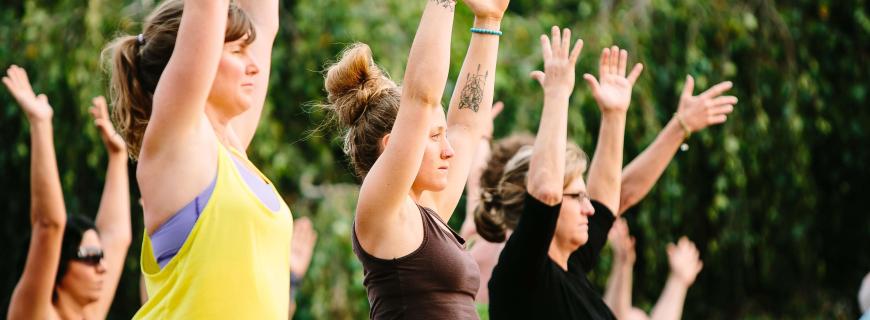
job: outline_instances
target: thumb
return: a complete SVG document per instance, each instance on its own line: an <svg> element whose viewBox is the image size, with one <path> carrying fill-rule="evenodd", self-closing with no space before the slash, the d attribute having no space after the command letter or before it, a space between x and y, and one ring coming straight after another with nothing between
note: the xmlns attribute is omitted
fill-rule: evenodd
<svg viewBox="0 0 870 320"><path fill-rule="evenodd" d="M599 84L597 80L593 75L586 73L583 77L589 86L593 94L593 95L597 96L598 94L599 88Z"/></svg>
<svg viewBox="0 0 870 320"><path fill-rule="evenodd" d="M40 102L48 104L48 99L46 95L44 94L39 94L37 97L37 100Z"/></svg>
<svg viewBox="0 0 870 320"><path fill-rule="evenodd" d="M693 77L691 75L687 75L682 94L682 96L686 96L690 97L693 95L694 81Z"/></svg>
<svg viewBox="0 0 870 320"><path fill-rule="evenodd" d="M535 70L530 73L530 77L536 80L537 80L543 87L546 76L545 73L541 71Z"/></svg>
<svg viewBox="0 0 870 320"><path fill-rule="evenodd" d="M497 117L503 110L504 108L504 104L502 101L498 101L493 104L491 111L491 116L493 119Z"/></svg>

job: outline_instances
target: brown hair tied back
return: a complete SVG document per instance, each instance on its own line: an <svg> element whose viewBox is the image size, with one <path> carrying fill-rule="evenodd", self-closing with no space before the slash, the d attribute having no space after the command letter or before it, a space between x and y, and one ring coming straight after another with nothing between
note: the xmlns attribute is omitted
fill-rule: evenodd
<svg viewBox="0 0 870 320"><path fill-rule="evenodd" d="M144 133L151 116L153 95L163 71L173 53L184 7L184 0L167 0L154 9L143 24L143 32L137 36L129 35L116 38L103 51L103 56L111 75L109 93L112 107L112 119L127 144L129 155L134 159L138 159ZM256 37L254 25L244 11L232 2L229 8L225 38L226 42L238 40L247 35L246 44L252 43Z"/></svg>
<svg viewBox="0 0 870 320"><path fill-rule="evenodd" d="M533 149L532 145L524 145L517 151L503 167L503 173L494 189L484 189L480 205L475 209L474 216L477 232L486 240L492 242L502 242L506 240L506 231L515 229L522 214L527 190L527 176ZM566 149L564 186L568 185L576 179L582 176L586 169L587 157L583 151L575 144L569 143Z"/></svg>
<svg viewBox="0 0 870 320"><path fill-rule="evenodd" d="M345 131L343 151L347 154L358 177L364 178L381 153L380 140L391 131L398 111L400 96L400 89L373 61L371 50L366 44L356 43L344 50L339 61L328 67L325 82L328 104L323 107L331 111Z"/></svg>

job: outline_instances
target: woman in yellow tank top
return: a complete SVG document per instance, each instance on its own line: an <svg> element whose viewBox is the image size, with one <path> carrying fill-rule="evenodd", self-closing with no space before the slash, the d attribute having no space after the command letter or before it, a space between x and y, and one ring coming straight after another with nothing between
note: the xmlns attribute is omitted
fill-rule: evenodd
<svg viewBox="0 0 870 320"><path fill-rule="evenodd" d="M115 119L137 164L137 178L143 199L146 234L144 238L141 262L149 299L136 315L136 319L264 319L286 318L289 304L289 258L292 221L289 210L269 181L248 161L244 152L252 139L262 110L267 88L271 50L278 25L278 0L166 0L147 17L140 35L120 37L110 44L112 72L110 85ZM168 259L155 239L157 233L177 224L181 215L190 206L194 207L193 222L181 234L179 246L168 251ZM254 193L249 179L251 175L266 191ZM267 205L261 195L275 200L274 206ZM200 202L204 190L209 191L207 200Z"/></svg>

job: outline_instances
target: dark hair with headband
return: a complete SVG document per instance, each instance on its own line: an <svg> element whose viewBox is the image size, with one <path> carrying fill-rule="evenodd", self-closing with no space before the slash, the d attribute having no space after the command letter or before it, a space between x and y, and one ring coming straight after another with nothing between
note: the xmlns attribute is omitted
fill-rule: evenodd
<svg viewBox="0 0 870 320"><path fill-rule="evenodd" d="M143 25L143 32L138 35L121 36L110 43L103 52L104 58L108 57L111 76L109 92L113 106L112 115L113 121L127 144L130 155L133 159L138 158L143 136L151 114L152 98L159 79L173 52L182 16L184 4L183 0L167 0L159 5L148 17ZM252 43L256 37L254 25L244 11L232 2L229 8L225 38L226 42L234 41L247 36L246 44Z"/></svg>

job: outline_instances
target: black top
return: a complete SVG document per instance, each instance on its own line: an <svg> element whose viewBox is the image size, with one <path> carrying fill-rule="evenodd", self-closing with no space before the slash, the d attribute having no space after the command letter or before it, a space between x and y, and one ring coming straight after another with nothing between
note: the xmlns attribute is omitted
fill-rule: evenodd
<svg viewBox="0 0 870 320"><path fill-rule="evenodd" d="M465 249L465 240L443 222L438 214L431 210L418 205L422 219L424 232L423 241L417 249L408 255L394 259L380 259L367 253L359 243L354 229L352 240L353 251L362 263L364 270L364 281L371 309L369 315L371 319L458 319L478 319L474 303L474 299L479 287L479 270L473 258Z"/></svg>
<svg viewBox="0 0 870 320"><path fill-rule="evenodd" d="M587 243L575 251L569 259L567 272L548 257L548 250L554 234L561 204L550 207L527 194L522 216L516 228L502 251L489 283L490 306L489 311L491 319L616 319L611 311L586 277L586 273L594 268L615 218L607 207L596 201L591 201L596 213L589 219L589 239Z"/></svg>

